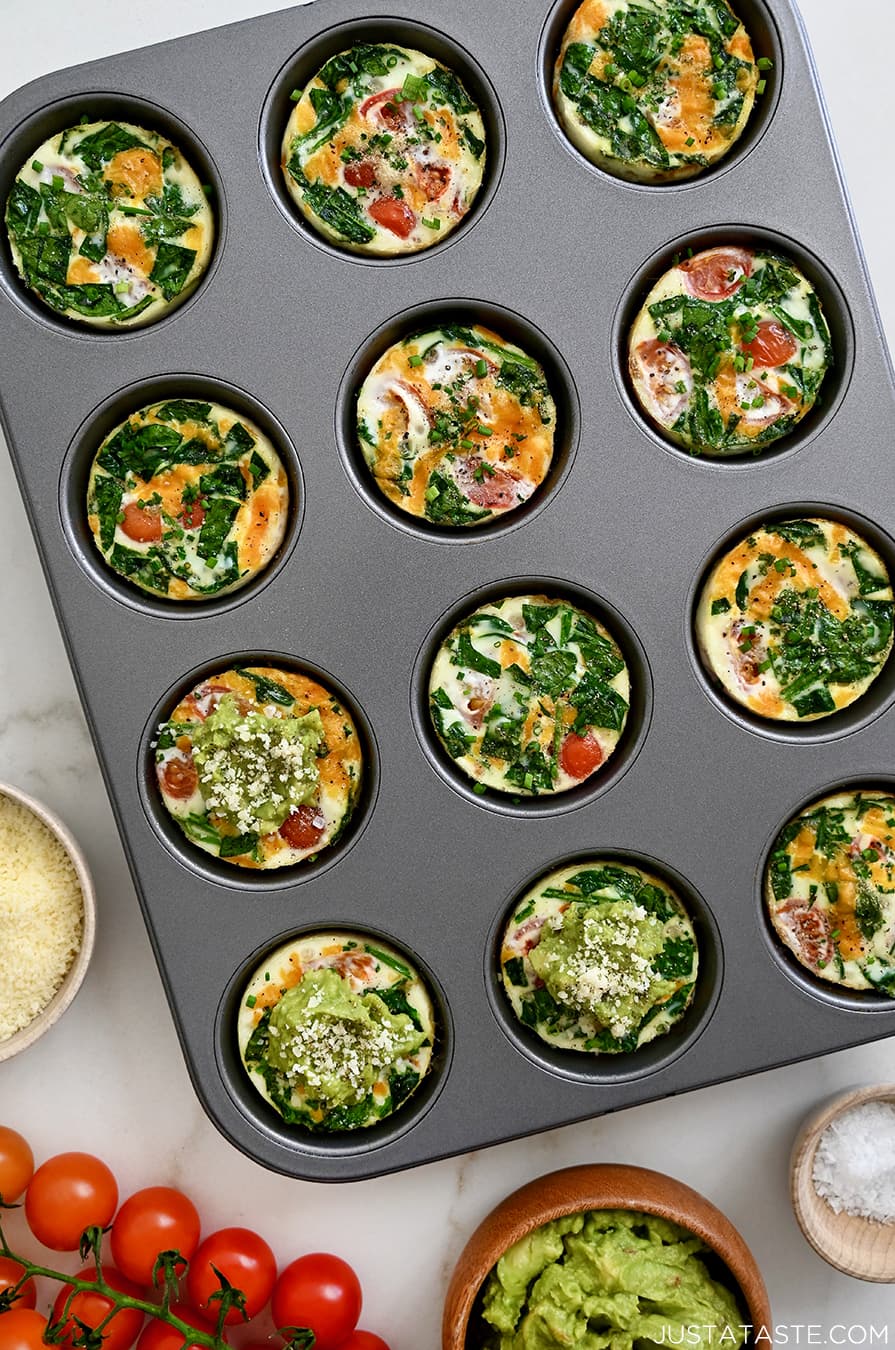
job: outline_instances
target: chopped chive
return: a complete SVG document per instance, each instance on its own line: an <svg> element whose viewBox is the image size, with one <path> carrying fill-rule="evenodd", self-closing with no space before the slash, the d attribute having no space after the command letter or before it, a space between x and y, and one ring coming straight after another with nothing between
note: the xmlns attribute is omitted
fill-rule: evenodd
<svg viewBox="0 0 895 1350"><path fill-rule="evenodd" d="M723 83L717 81L712 87L712 93L714 98L719 101L726 97L727 91Z"/></svg>
<svg viewBox="0 0 895 1350"><path fill-rule="evenodd" d="M760 95L764 93L766 89L767 85L767 81L765 79L761 79L757 82L756 89L756 93Z"/></svg>
<svg viewBox="0 0 895 1350"><path fill-rule="evenodd" d="M425 494L426 500L431 501L435 499L439 494L439 488L435 485L430 485L427 489Z"/></svg>
<svg viewBox="0 0 895 1350"><path fill-rule="evenodd" d="M695 144L695 138L691 136L686 139L685 145L689 147Z"/></svg>
<svg viewBox="0 0 895 1350"><path fill-rule="evenodd" d="M245 1001L247 1007L252 1008L256 1007L257 1000L256 996L250 994Z"/></svg>
<svg viewBox="0 0 895 1350"><path fill-rule="evenodd" d="M473 792L477 795L483 795L487 790L487 785L483 783L479 782L473 786Z"/></svg>
<svg viewBox="0 0 895 1350"><path fill-rule="evenodd" d="M482 378L486 376L488 368L487 362L483 359L480 359L476 362L475 371L477 378Z"/></svg>
<svg viewBox="0 0 895 1350"><path fill-rule="evenodd" d="M441 222L439 218L429 219L422 217L421 222L425 228L436 230L441 228Z"/></svg>
<svg viewBox="0 0 895 1350"><path fill-rule="evenodd" d="M39 173L43 171L44 166L39 160L34 159L31 166L34 172Z"/></svg>
<svg viewBox="0 0 895 1350"><path fill-rule="evenodd" d="M493 433L491 428L479 423L476 428L477 432L483 436L490 437Z"/></svg>
<svg viewBox="0 0 895 1350"><path fill-rule="evenodd" d="M408 356L408 364L412 367L417 367L423 364L423 357L417 354Z"/></svg>
<svg viewBox="0 0 895 1350"><path fill-rule="evenodd" d="M408 978L410 978L412 974L411 970L401 962L377 948L369 944L365 944L364 950L375 958L398 972Z"/></svg>
<svg viewBox="0 0 895 1350"><path fill-rule="evenodd" d="M763 70L768 70L773 68L773 62L770 58L762 57L757 60L757 68Z"/></svg>
<svg viewBox="0 0 895 1350"><path fill-rule="evenodd" d="M466 439L462 439L459 443L460 447L467 450L470 450L474 448L474 442L470 440Z"/></svg>
<svg viewBox="0 0 895 1350"><path fill-rule="evenodd" d="M298 102L302 97L302 90L294 89L290 94L290 100L294 102Z"/></svg>

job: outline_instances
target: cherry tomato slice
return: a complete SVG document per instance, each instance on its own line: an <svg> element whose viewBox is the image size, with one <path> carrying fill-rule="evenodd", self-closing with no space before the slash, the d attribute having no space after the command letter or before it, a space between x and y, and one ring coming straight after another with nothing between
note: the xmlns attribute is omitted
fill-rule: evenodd
<svg viewBox="0 0 895 1350"><path fill-rule="evenodd" d="M30 1146L21 1134L9 1127L0 1125L0 1195L7 1204L15 1203L21 1196L30 1182L34 1171L34 1158Z"/></svg>
<svg viewBox="0 0 895 1350"><path fill-rule="evenodd" d="M66 1350L71 1350L72 1341L81 1334L78 1321L94 1329L101 1324L115 1305L111 1299L99 1292L79 1291L72 1297L64 1337L59 1343ZM144 1320L144 1314L137 1309L123 1308L112 1316L102 1334L103 1350L128 1350L139 1334ZM113 1266L103 1264L103 1277L112 1288L136 1298L141 1297L141 1290L121 1275ZM53 1306L53 1322L61 1321L64 1314L66 1301L73 1288L67 1284L59 1290ZM88 1266L77 1272L77 1278L93 1282L97 1279L95 1267Z"/></svg>
<svg viewBox="0 0 895 1350"><path fill-rule="evenodd" d="M202 499L197 497L193 502L182 503L180 518L185 529L197 529L201 527L205 518L205 507Z"/></svg>
<svg viewBox="0 0 895 1350"><path fill-rule="evenodd" d="M368 188L372 187L376 178L375 168L371 160L364 160L358 163L349 163L344 170L345 181L352 186Z"/></svg>
<svg viewBox="0 0 895 1350"><path fill-rule="evenodd" d="M379 92L368 97L361 105L359 110L361 117L367 117L372 110L386 103L394 101L396 95L400 97L400 89L396 87L391 89Z"/></svg>
<svg viewBox="0 0 895 1350"><path fill-rule="evenodd" d="M354 1270L345 1262L336 1256L325 1253L313 1253L299 1258L284 1269L277 1281L272 1300L273 1319L277 1327L293 1326L311 1329L315 1335L315 1350L339 1350L345 1341L355 1330L362 1306L362 1294L360 1284Z"/></svg>
<svg viewBox="0 0 895 1350"><path fill-rule="evenodd" d="M46 1350L43 1334L47 1326L47 1319L30 1308L14 1308L0 1316L0 1350Z"/></svg>
<svg viewBox="0 0 895 1350"><path fill-rule="evenodd" d="M736 292L752 272L753 255L744 249L719 247L702 252L678 265L685 274L687 286L691 294L706 301L717 301L727 298Z"/></svg>
<svg viewBox="0 0 895 1350"><path fill-rule="evenodd" d="M110 1242L113 1260L123 1275L139 1285L152 1286L153 1271L159 1252L176 1250L188 1261L192 1260L200 1238L200 1217L192 1201L179 1190L162 1186L145 1188L131 1195L121 1207L114 1221Z"/></svg>
<svg viewBox="0 0 895 1350"><path fill-rule="evenodd" d="M47 1247L57 1251L77 1250L83 1231L90 1226L106 1227L111 1221L117 1207L118 1189L115 1177L104 1162L92 1155L80 1152L66 1152L48 1159L37 1169L28 1188L25 1201L25 1216L34 1236Z"/></svg>
<svg viewBox="0 0 895 1350"><path fill-rule="evenodd" d="M279 833L292 848L301 850L313 848L324 833L325 826L316 824L318 809L311 805L307 804L299 807L289 815L279 829Z"/></svg>
<svg viewBox="0 0 895 1350"><path fill-rule="evenodd" d="M420 165L417 169L419 180L428 201L437 200L446 191L451 179L451 171L448 166Z"/></svg>
<svg viewBox="0 0 895 1350"><path fill-rule="evenodd" d="M185 1345L182 1333L175 1328L155 1318L151 1318L138 1339L136 1350L192 1350L194 1343L189 1341ZM170 1312L189 1325L210 1335L214 1329L212 1324L202 1318L192 1309L185 1304L175 1302L170 1305Z"/></svg>
<svg viewBox="0 0 895 1350"><path fill-rule="evenodd" d="M573 732L567 735L563 741L560 758L562 767L571 777L581 780L587 777L602 763L603 753L598 741L589 731L583 736Z"/></svg>
<svg viewBox="0 0 895 1350"><path fill-rule="evenodd" d="M217 1317L217 1299L209 1302L210 1296L222 1287L213 1267L222 1273L230 1283L245 1294L246 1315L250 1319L263 1309L270 1297L276 1281L276 1262L272 1251L264 1239L252 1231L244 1228L230 1228L217 1231L202 1241L196 1252L187 1275L187 1296L193 1308L215 1321ZM244 1320L238 1309L232 1307L226 1315L226 1324L233 1324Z"/></svg>
<svg viewBox="0 0 895 1350"><path fill-rule="evenodd" d="M158 768L158 777L163 790L170 796L179 800L185 800L192 796L198 785L198 773L191 755L172 757Z"/></svg>
<svg viewBox="0 0 895 1350"><path fill-rule="evenodd" d="M376 200L368 208L369 215L381 226L397 236L406 239L412 232L416 224L416 218L412 210L402 201L393 197L384 197Z"/></svg>
<svg viewBox="0 0 895 1350"><path fill-rule="evenodd" d="M742 351L753 358L756 367L771 368L782 365L791 360L798 350L798 341L781 323L772 319L764 319L758 325L756 336L751 342L742 345Z"/></svg>
<svg viewBox="0 0 895 1350"><path fill-rule="evenodd" d="M8 1257L0 1256L0 1294L17 1286L24 1273L24 1268L17 1262ZM36 1288L33 1279L29 1279L21 1287L13 1305L13 1309L34 1309L36 1304Z"/></svg>
<svg viewBox="0 0 895 1350"><path fill-rule="evenodd" d="M137 542L154 542L161 539L162 531L161 515L157 509L147 507L141 508L135 503L129 503L123 510L124 519L120 522L120 528L131 539Z"/></svg>

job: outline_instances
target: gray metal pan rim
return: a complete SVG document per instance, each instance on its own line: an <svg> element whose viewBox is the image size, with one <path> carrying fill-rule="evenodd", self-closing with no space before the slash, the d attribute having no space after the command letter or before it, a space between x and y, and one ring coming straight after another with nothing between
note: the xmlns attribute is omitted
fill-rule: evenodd
<svg viewBox="0 0 895 1350"><path fill-rule="evenodd" d="M761 141L776 115L784 79L784 51L778 26L765 0L731 0L732 9L743 22L751 38L756 59L767 58L773 62L772 68L762 72L769 86L758 98L745 128L730 150L715 164L692 178L677 182L653 183L636 183L618 177L594 164L571 142L557 115L552 96L554 66L566 28L583 0L555 0L541 31L537 52L536 80L542 106L551 129L568 154L581 166L604 184L613 188L644 193L695 190L739 165Z"/></svg>
<svg viewBox="0 0 895 1350"><path fill-rule="evenodd" d="M729 473L742 469L753 473L813 442L832 422L846 398L854 370L856 340L850 307L841 286L826 264L792 237L765 227L747 224L710 224L674 238L651 255L628 282L616 308L611 325L611 364L620 401L641 432L662 449L697 467ZM713 246L737 243L768 248L789 256L811 282L819 296L830 331L835 361L827 372L817 402L792 431L757 454L751 450L728 456L694 455L672 440L651 422L632 389L627 367L627 341L632 323L653 284L672 266L673 257L691 247L696 251Z"/></svg>
<svg viewBox="0 0 895 1350"><path fill-rule="evenodd" d="M890 771L875 772L871 771L838 780L832 784L814 791L783 816L770 834L760 853L753 887L757 907L756 922L766 947L776 966L802 993L814 1000L847 1012L862 1015L890 1014L895 1020L895 999L873 991L852 990L843 988L812 974L782 942L771 922L764 896L765 876L775 841L787 823L824 798L841 793L883 791L895 796L895 780Z"/></svg>
<svg viewBox="0 0 895 1350"><path fill-rule="evenodd" d="M353 487L365 504L389 525L433 544L467 544L493 540L495 535L509 533L535 518L561 491L569 475L579 447L581 423L580 402L573 374L557 347L540 328L520 314L494 302L457 297L450 297L421 303L398 312L378 326L356 349L340 381L335 412L335 436L344 469ZM438 526L410 515L392 504L374 482L357 443L355 412L357 392L372 367L390 346L416 331L423 331L427 322L458 316L484 324L534 355L544 368L557 410L553 459L546 478L524 505L493 521L469 528Z"/></svg>
<svg viewBox="0 0 895 1350"><path fill-rule="evenodd" d="M319 249L348 263L383 267L407 265L437 255L466 235L486 212L498 188L503 173L506 150L506 120L495 87L475 57L450 34L415 20L394 17L361 14L332 26L306 41L279 69L264 100L258 129L258 158L261 175L278 208L298 234ZM292 89L305 87L328 58L349 47L359 35L370 41L398 42L427 54L454 70L460 77L482 112L486 133L486 163L484 180L466 217L440 242L411 254L394 257L375 257L356 253L325 238L303 216L287 190L280 165L280 147L292 105L288 95Z"/></svg>
<svg viewBox="0 0 895 1350"><path fill-rule="evenodd" d="M118 91L91 90L62 96L22 119L0 146L0 204L4 206L13 181L20 168L47 138L77 123L85 112L97 120L118 118L162 132L185 154L193 168L214 190L212 202L215 225L215 239L210 263L188 295L155 321L135 329L99 330L57 314L31 291L19 275L11 255L5 224L0 227L0 285L18 308L56 334L75 341L119 342L159 331L186 312L211 283L224 254L228 223L228 210L224 180L210 151L188 124L166 108L141 95Z"/></svg>
<svg viewBox="0 0 895 1350"><path fill-rule="evenodd" d="M221 888L258 895L290 889L319 876L332 867L353 848L365 830L375 808L380 786L379 750L373 728L358 700L334 674L306 659L266 648L229 652L199 664L171 685L157 702L141 734L135 768L141 807L159 842L184 869ZM332 691L345 703L355 723L362 747L362 775L360 797L339 839L324 849L317 861L307 860L289 867L258 871L234 866L192 845L162 803L156 787L152 744L160 726L180 700L203 679L234 666L257 666L262 664L307 674Z"/></svg>
<svg viewBox="0 0 895 1350"><path fill-rule="evenodd" d="M667 1068L691 1049L705 1031L719 1004L724 977L724 950L720 930L712 910L698 890L676 869L646 853L597 846L558 858L530 873L501 904L489 929L484 956L483 975L490 1009L503 1034L523 1058L547 1073L591 1087L609 1086L640 1080ZM633 865L660 877L679 895L696 930L699 954L696 994L683 1019L665 1034L630 1055L591 1055L554 1048L517 1020L502 987L499 958L501 939L508 918L528 890L556 869L599 859Z"/></svg>
<svg viewBox="0 0 895 1350"><path fill-rule="evenodd" d="M895 540L871 520L848 506L803 501L771 506L743 518L710 547L697 568L690 586L684 608L684 639L694 676L709 702L744 731L782 743L808 745L837 740L865 729L878 719L895 701L895 662L892 652L871 685L854 703L835 713L809 723L783 723L763 719L735 701L719 686L701 659L695 634L695 616L705 579L711 568L739 540L764 523L809 517L820 517L842 523L863 537L882 556L891 580L895 583Z"/></svg>
<svg viewBox="0 0 895 1350"><path fill-rule="evenodd" d="M294 443L277 417L261 402L239 386L217 377L194 372L143 377L118 389L88 414L74 435L62 462L58 488L59 510L63 533L75 560L92 583L117 603L164 620L197 619L228 612L260 593L285 567L293 552L304 521L306 494L301 462ZM199 398L206 396L250 418L270 437L288 475L290 496L287 527L283 542L267 566L242 588L219 597L188 601L167 600L131 586L116 574L99 553L86 520L86 488L92 460L105 436L120 422L139 409L164 398L183 396Z"/></svg>
<svg viewBox="0 0 895 1350"><path fill-rule="evenodd" d="M374 929L367 924L338 919L329 924L313 923L290 929L260 944L237 968L221 995L214 1024L215 1058L218 1072L231 1102L260 1138L257 1154L227 1130L226 1137L266 1167L278 1165L269 1152L271 1146L288 1154L329 1159L365 1155L385 1149L403 1137L426 1116L438 1098L449 1075L454 1049L453 1021L444 989L428 963L404 942L384 930ZM316 1135L289 1126L253 1085L242 1063L236 1036L236 1014L246 981L268 953L313 932L367 936L374 941L382 940L404 955L423 978L434 1005L437 1029L436 1041L430 1069L405 1106L376 1125L340 1134ZM287 1171L288 1159L282 1159L282 1168Z"/></svg>
<svg viewBox="0 0 895 1350"><path fill-rule="evenodd" d="M444 611L428 631L414 663L410 691L411 717L420 747L432 768L454 792L479 809L493 811L519 819L546 818L572 812L596 800L622 779L640 752L649 730L653 706L652 675L646 653L633 627L613 604L579 582L540 575L522 575L495 581L473 589ZM553 796L523 798L490 790L484 794L475 794L473 782L448 758L432 726L428 708L428 682L432 663L442 641L456 624L480 606L494 600L524 594L542 594L564 598L602 620L621 648L629 671L631 692L628 716L619 743L606 764L589 780L585 780L577 787Z"/></svg>

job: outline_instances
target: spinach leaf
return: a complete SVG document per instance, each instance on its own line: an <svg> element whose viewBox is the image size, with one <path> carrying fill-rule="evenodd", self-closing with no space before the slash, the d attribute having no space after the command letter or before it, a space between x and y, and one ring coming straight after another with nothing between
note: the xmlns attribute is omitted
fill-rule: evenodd
<svg viewBox="0 0 895 1350"><path fill-rule="evenodd" d="M255 445L255 439L243 424L236 421L226 434L224 445L225 452L228 458L239 458Z"/></svg>
<svg viewBox="0 0 895 1350"><path fill-rule="evenodd" d="M61 238L50 235L21 236L17 241L26 278L31 285L41 290L43 283L58 284L63 291L87 289L66 286L71 244L69 237ZM111 296L111 287L106 287L108 291Z"/></svg>
<svg viewBox="0 0 895 1350"><path fill-rule="evenodd" d="M521 741L523 722L504 719L489 723L481 745L482 756L499 759L506 762L514 762L521 752Z"/></svg>
<svg viewBox="0 0 895 1350"><path fill-rule="evenodd" d="M115 295L111 284L88 283L80 285L45 287L43 293L47 301L56 309L62 311L70 309L83 315L96 316L109 316L124 322L134 318L151 303L152 297L147 297L137 306L129 307L122 305Z"/></svg>
<svg viewBox="0 0 895 1350"><path fill-rule="evenodd" d="M496 679L500 677L501 669L500 664L478 651L473 645L468 631L464 629L459 634L456 642L457 664L463 668L471 669Z"/></svg>
<svg viewBox="0 0 895 1350"><path fill-rule="evenodd" d="M550 791L557 776L556 766L552 761L547 759L540 747L536 745L529 745L525 752L504 772L504 780L536 795L542 791Z"/></svg>
<svg viewBox="0 0 895 1350"><path fill-rule="evenodd" d="M524 971L524 965L523 960L519 957L513 957L506 961L503 966L503 970L506 977L513 986L524 988L528 985L528 981Z"/></svg>
<svg viewBox="0 0 895 1350"><path fill-rule="evenodd" d="M412 1069L408 1069L401 1072L393 1070L389 1073L389 1085L392 1109L397 1109L412 1093L420 1081L420 1074Z"/></svg>
<svg viewBox="0 0 895 1350"><path fill-rule="evenodd" d="M577 662L573 653L562 650L545 652L531 663L531 680L537 692L555 697L570 689L574 683Z"/></svg>
<svg viewBox="0 0 895 1350"><path fill-rule="evenodd" d="M289 707L293 705L295 700L285 687L267 677L255 673L245 668L236 668L236 673L251 681L255 685L257 699L262 703L271 703Z"/></svg>
<svg viewBox="0 0 895 1350"><path fill-rule="evenodd" d="M374 238L376 231L364 218L357 200L340 187L331 188L320 182L311 183L305 175L297 154L293 154L288 163L288 170L303 193L303 198L312 212L339 235L350 242L364 244Z"/></svg>
<svg viewBox="0 0 895 1350"><path fill-rule="evenodd" d="M481 159L486 147L486 143L475 134L467 122L460 122L460 137L476 160Z"/></svg>
<svg viewBox="0 0 895 1350"><path fill-rule="evenodd" d="M865 939L871 940L883 925L884 917L880 900L875 887L864 878L859 877L857 884L857 894L855 906L855 917L859 930Z"/></svg>
<svg viewBox="0 0 895 1350"><path fill-rule="evenodd" d="M375 44L358 44L349 50L338 54L327 61L319 73L319 79L330 91L335 91L344 80L352 81L360 91L365 83L360 77L364 75L377 76L385 75L396 64L407 59L407 53L398 48Z"/></svg>
<svg viewBox="0 0 895 1350"><path fill-rule="evenodd" d="M196 258L196 250L186 248L163 241L159 245L154 264L149 278L158 285L166 299L170 301L181 291L186 283Z"/></svg>
<svg viewBox="0 0 895 1350"><path fill-rule="evenodd" d="M451 758L458 759L466 755L475 737L466 733L462 724L456 721L446 725L443 709L433 700L430 704L430 713L435 729Z"/></svg>
<svg viewBox="0 0 895 1350"><path fill-rule="evenodd" d="M793 520L784 522L765 524L763 528L769 533L774 534L803 549L807 549L818 546L826 548L826 538L822 528L810 521L804 520Z"/></svg>
<svg viewBox="0 0 895 1350"><path fill-rule="evenodd" d="M196 842L209 845L217 849L221 842L221 837L218 831L210 824L205 816L194 814L179 819L180 824L187 836Z"/></svg>
<svg viewBox="0 0 895 1350"><path fill-rule="evenodd" d="M247 487L245 479L238 464L230 463L225 463L216 467L211 473L201 475L199 482L199 490L202 495L231 497L241 500L245 500Z"/></svg>
<svg viewBox="0 0 895 1350"><path fill-rule="evenodd" d="M150 549L144 553L129 549L115 543L109 556L110 565L119 573L163 593L167 593L170 580L170 575L164 556L160 550Z"/></svg>
<svg viewBox="0 0 895 1350"><path fill-rule="evenodd" d="M470 98L460 81L452 72L443 67L437 66L425 75L424 80L429 92L430 101L435 105L445 104L459 114L466 114L476 111L476 105Z"/></svg>
<svg viewBox="0 0 895 1350"><path fill-rule="evenodd" d="M543 633L547 625L559 612L559 605L531 605L523 604L522 609L524 624L531 634L541 634L552 643L552 639L549 633Z"/></svg>
<svg viewBox="0 0 895 1350"><path fill-rule="evenodd" d="M151 149L143 140L116 123L110 123L91 134L80 139L73 150L92 170L99 170L119 153L132 148Z"/></svg>
<svg viewBox="0 0 895 1350"><path fill-rule="evenodd" d="M258 833L252 831L233 835L221 835L219 856L223 858L247 855L255 852L260 840Z"/></svg>
<svg viewBox="0 0 895 1350"><path fill-rule="evenodd" d="M239 503L228 498L212 497L207 504L205 516L200 531L196 547L198 555L211 565L211 560L219 555L239 509Z"/></svg>
<svg viewBox="0 0 895 1350"><path fill-rule="evenodd" d="M587 671L571 697L572 705L576 712L574 727L575 733L580 734L589 726L622 731L629 705L623 697L608 684L590 671Z"/></svg>
<svg viewBox="0 0 895 1350"><path fill-rule="evenodd" d="M130 473L147 482L157 473L162 466L174 462L176 449L180 446L182 438L175 428L154 423L136 427L127 422L106 444L97 458L99 465L118 478L123 479Z"/></svg>
<svg viewBox="0 0 895 1350"><path fill-rule="evenodd" d="M123 492L122 485L115 478L99 474L94 481L94 507L100 523L100 542L103 549L111 548L115 534L118 515L120 511Z"/></svg>
<svg viewBox="0 0 895 1350"><path fill-rule="evenodd" d="M510 357L504 356L496 380L496 384L510 393L525 407L534 406L540 411L541 405L549 394L548 388L542 372Z"/></svg>
<svg viewBox="0 0 895 1350"><path fill-rule="evenodd" d="M252 482L253 488L258 486L270 473L270 467L267 463L257 452L253 452L249 465L249 469L252 476Z"/></svg>
<svg viewBox="0 0 895 1350"><path fill-rule="evenodd" d="M42 200L39 192L35 188L17 178L7 200L6 211L6 220L9 230L13 235L33 233L37 226L41 211Z"/></svg>
<svg viewBox="0 0 895 1350"><path fill-rule="evenodd" d="M418 1030L422 1030L422 1022L416 1009L408 1000L405 991L406 987L404 983L398 983L376 991L376 995L386 1006L393 1015L407 1015Z"/></svg>
<svg viewBox="0 0 895 1350"><path fill-rule="evenodd" d="M172 400L165 403L156 409L156 416L162 421L192 422L207 423L211 409L211 404L199 401L177 400Z"/></svg>
<svg viewBox="0 0 895 1350"><path fill-rule="evenodd" d="M478 507L462 494L454 481L436 469L430 474L425 502L425 512L427 519L438 524L466 525L485 518L492 513Z"/></svg>
<svg viewBox="0 0 895 1350"><path fill-rule="evenodd" d="M778 846L772 854L769 869L769 875L771 886L775 899L779 901L787 898L791 895L793 887L790 856L783 847Z"/></svg>
<svg viewBox="0 0 895 1350"><path fill-rule="evenodd" d="M652 967L655 972L668 979L675 979L688 975L691 970L696 949L693 941L688 938L668 939L661 951L653 961Z"/></svg>
<svg viewBox="0 0 895 1350"><path fill-rule="evenodd" d="M586 626L584 621L580 616L573 637L589 670L605 679L611 679L625 668L625 664L617 646L613 640L599 633L588 621Z"/></svg>
<svg viewBox="0 0 895 1350"><path fill-rule="evenodd" d="M849 544L840 544L839 549L841 556L850 558L859 584L859 594L863 597L874 594L888 588L889 582L885 575L872 572L865 567L861 559L862 550L861 546L856 540Z"/></svg>

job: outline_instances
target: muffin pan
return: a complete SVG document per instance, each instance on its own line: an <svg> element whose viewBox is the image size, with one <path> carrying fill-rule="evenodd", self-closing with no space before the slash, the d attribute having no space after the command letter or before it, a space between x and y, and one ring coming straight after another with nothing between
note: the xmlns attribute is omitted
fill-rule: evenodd
<svg viewBox="0 0 895 1350"><path fill-rule="evenodd" d="M895 1033L895 1004L884 997L830 994L776 942L761 908L762 871L779 828L803 805L843 788L885 782L895 751L895 664L846 712L784 731L736 711L711 684L696 654L691 619L703 576L727 543L763 519L817 514L854 524L893 568L895 522L890 487L893 379L803 33L790 0L736 0L759 55L773 60L764 95L735 150L700 178L652 187L619 182L585 162L564 136L548 101L550 67L574 0L493 0L489 6L397 0L371 19L360 0L326 0L36 80L0 107L0 196L35 146L84 115L158 127L184 148L210 186L218 225L213 262L194 295L146 330L108 334L81 329L46 310L20 285L5 240L0 251L0 341L15 357L3 386L2 419L194 1086L212 1120L234 1144L271 1169L314 1180L361 1179ZM634 402L623 362L627 323L676 251L735 241L776 246L795 259L820 292L838 358L817 408L771 455L721 462L689 457L647 425ZM277 154L292 91L335 51L381 37L426 51L457 70L482 109L489 140L485 184L466 220L433 249L385 262L347 253L311 232L280 182ZM153 788L152 739L160 721L201 674L236 664L295 665L343 694L365 741L365 794L345 837L315 863L257 877L197 852L168 820ZM558 406L557 461L531 505L491 528L453 533L398 519L365 476L350 424L353 392L388 343L442 314L492 326L543 362ZM163 397L206 398L243 411L270 435L291 475L293 512L279 556L244 592L181 606L138 593L103 568L80 509L90 461L104 434L131 410ZM441 752L425 708L430 660L441 638L480 598L530 592L567 595L598 615L622 647L632 675L631 709L622 742L604 770L566 795L516 801L473 792ZM693 1008L655 1053L572 1067L526 1042L501 998L494 953L508 908L537 876L583 856L627 859L674 881L699 925L705 963ZM268 951L310 931L362 931L403 951L427 979L442 1027L433 1069L418 1097L376 1129L314 1138L288 1127L251 1087L239 1062L234 1014L248 975ZM194 79L196 68L216 70L214 85Z"/></svg>

